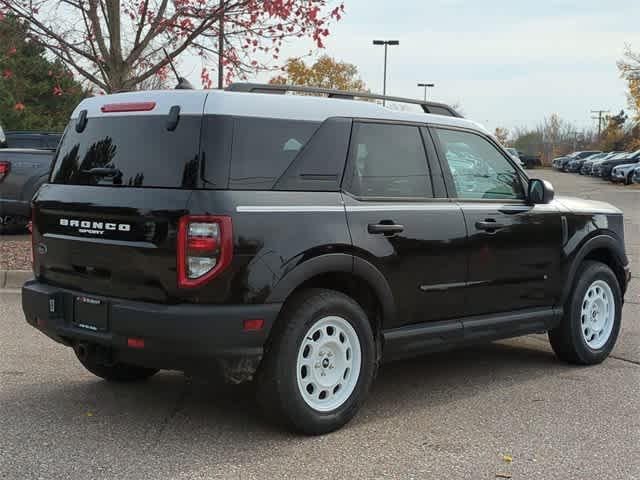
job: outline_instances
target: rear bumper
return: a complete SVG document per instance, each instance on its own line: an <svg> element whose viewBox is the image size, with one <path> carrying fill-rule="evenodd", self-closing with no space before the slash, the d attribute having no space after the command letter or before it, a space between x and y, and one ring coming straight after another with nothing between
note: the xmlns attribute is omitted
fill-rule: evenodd
<svg viewBox="0 0 640 480"><path fill-rule="evenodd" d="M86 294L53 286L34 280L26 283L22 290L22 304L27 322L51 338L68 346L83 343L105 347L111 351L117 360L156 368L186 370L196 368L208 359L218 359L222 357L260 357L263 352L263 346L281 308L282 304L242 305L165 305L131 301ZM78 296L90 297L107 303L107 328L103 331L94 331L77 324L88 323L90 319L74 318L75 300ZM244 320L259 319L264 320L263 328L256 331L244 331ZM127 342L130 338L144 340L144 348L130 348Z"/></svg>

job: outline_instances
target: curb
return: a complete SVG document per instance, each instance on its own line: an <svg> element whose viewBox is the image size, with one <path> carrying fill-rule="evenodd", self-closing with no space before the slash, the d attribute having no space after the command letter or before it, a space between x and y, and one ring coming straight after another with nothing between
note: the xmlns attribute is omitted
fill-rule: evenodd
<svg viewBox="0 0 640 480"><path fill-rule="evenodd" d="M21 289L23 284L34 277L32 271L20 270L0 270L0 290L12 290Z"/></svg>

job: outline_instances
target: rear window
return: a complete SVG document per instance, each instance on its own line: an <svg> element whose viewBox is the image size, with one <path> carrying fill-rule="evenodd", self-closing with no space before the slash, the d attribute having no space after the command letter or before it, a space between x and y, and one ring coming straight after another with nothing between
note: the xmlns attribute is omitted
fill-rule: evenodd
<svg viewBox="0 0 640 480"><path fill-rule="evenodd" d="M306 144L318 128L319 123L302 121L258 118L235 118L233 131L232 154L229 183L229 189L246 190L269 190L282 175Z"/></svg>
<svg viewBox="0 0 640 480"><path fill-rule="evenodd" d="M59 184L178 188L195 187L197 181L199 144L201 116L181 116L177 126L173 131L167 130L167 116L142 116L89 118L84 131L78 134L73 120L65 134L52 171L51 182ZM91 174L90 169L106 168L118 171L116 175L102 177Z"/></svg>
<svg viewBox="0 0 640 480"><path fill-rule="evenodd" d="M61 134L16 134L8 133L6 141L10 148L29 148L40 149L55 150L61 137Z"/></svg>

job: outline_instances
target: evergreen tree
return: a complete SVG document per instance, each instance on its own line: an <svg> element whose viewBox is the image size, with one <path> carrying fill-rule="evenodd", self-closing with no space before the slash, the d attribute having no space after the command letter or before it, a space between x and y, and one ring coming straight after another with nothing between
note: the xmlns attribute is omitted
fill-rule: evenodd
<svg viewBox="0 0 640 480"><path fill-rule="evenodd" d="M13 18L7 16L0 24L0 123L6 130L35 130L62 131L72 111L85 94L80 84L74 79L72 74L58 62L51 62L46 58L44 49L28 38L26 28Z"/></svg>

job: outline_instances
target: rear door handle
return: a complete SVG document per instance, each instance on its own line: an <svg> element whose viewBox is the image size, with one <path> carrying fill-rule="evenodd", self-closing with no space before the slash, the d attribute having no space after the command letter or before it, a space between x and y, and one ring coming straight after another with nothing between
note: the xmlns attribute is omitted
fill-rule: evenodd
<svg viewBox="0 0 640 480"><path fill-rule="evenodd" d="M486 231L493 232L506 227L506 225L498 223L493 219L486 219L483 221L476 221L475 225L477 229Z"/></svg>
<svg viewBox="0 0 640 480"><path fill-rule="evenodd" d="M379 223L377 224L368 224L368 232L371 234L382 234L389 235L402 232L404 230L404 226L402 225L390 223Z"/></svg>

